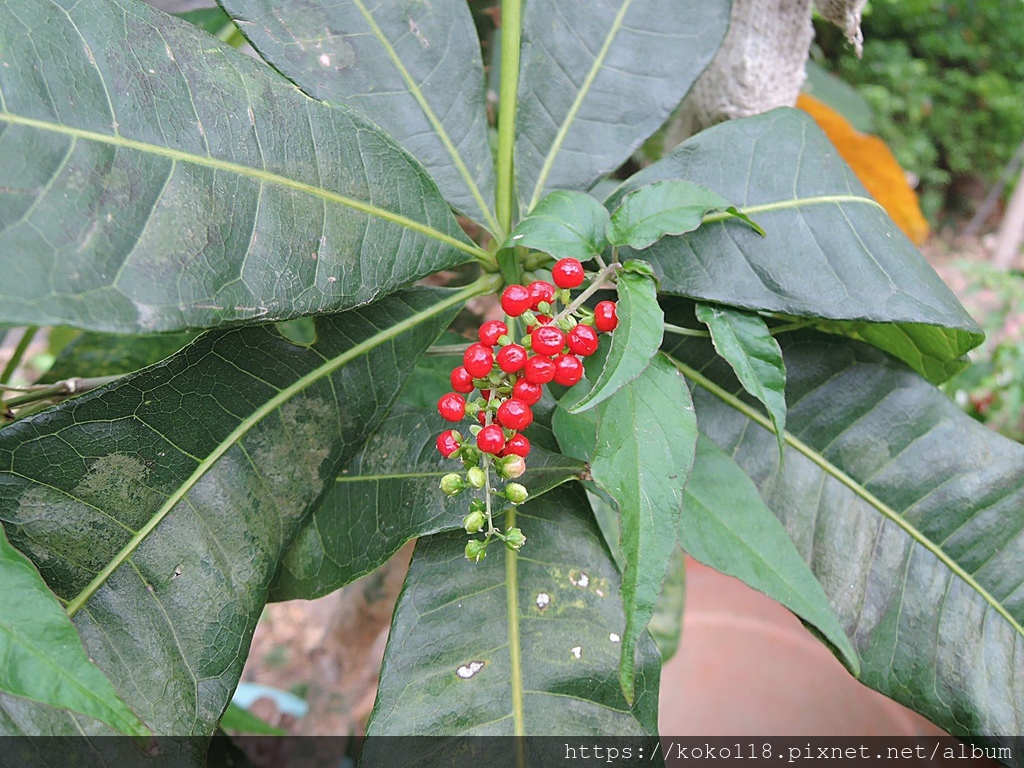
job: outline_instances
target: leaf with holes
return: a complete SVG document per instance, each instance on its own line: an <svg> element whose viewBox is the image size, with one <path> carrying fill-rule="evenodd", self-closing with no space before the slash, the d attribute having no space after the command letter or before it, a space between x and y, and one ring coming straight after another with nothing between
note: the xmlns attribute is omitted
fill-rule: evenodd
<svg viewBox="0 0 1024 768"><path fill-rule="evenodd" d="M401 292L368 307L317 319L318 341L310 347L291 344L269 326L210 332L168 360L62 405L42 417L16 423L0 431L0 518L12 543L33 560L51 588L64 600L91 657L111 679L119 694L156 734L211 734L237 683L245 653L278 562L343 463L355 454L392 405L415 360L480 285L454 293L422 288ZM0 733L57 735L99 731L95 724L77 722L71 715L0 694Z"/></svg>
<svg viewBox="0 0 1024 768"><path fill-rule="evenodd" d="M955 736L1017 734L1024 719L1024 678L1019 660L1024 654L1024 515L1024 446L1008 441L966 416L945 396L899 362L876 349L848 340L808 333L784 341L789 409L786 458L781 465L769 421L740 396L742 390L708 344L688 339L672 349L695 388L694 399L701 430L727 449L755 483L817 577L861 659L860 681L922 713Z"/></svg>
<svg viewBox="0 0 1024 768"><path fill-rule="evenodd" d="M117 332L167 331L342 310L356 306L480 253L465 237L428 174L375 126L347 108L331 108L306 97L254 60L141 3L116 0L10 3L0 2L5 21L0 30L0 246L7 259L0 294L6 320L19 323L60 324Z"/></svg>
<svg viewBox="0 0 1024 768"><path fill-rule="evenodd" d="M709 188L736 204L743 213L753 216L768 234L765 238L724 214L710 214L694 233L664 238L642 252L655 269L663 292L741 308L836 320L833 329L862 338L902 358L933 381L942 381L963 366L958 360L982 339L978 328L945 285L836 154L830 142L807 115L790 109L779 109L755 117L731 121L702 132L625 182L606 203L613 207L629 192L660 180L682 178Z"/></svg>
<svg viewBox="0 0 1024 768"><path fill-rule="evenodd" d="M506 524L519 526L528 538L523 555L508 552L498 543L481 563L468 567L463 554L465 533L442 534L419 540L394 618L383 665L377 700L367 728L368 749L386 751L389 741L371 737L389 735L591 735L644 736L656 734L659 656L648 637L641 641L635 701L630 706L622 696L615 670L624 618L618 573L578 486L562 486L518 508ZM373 764L390 764L373 751L362 755ZM418 765L433 765L428 755Z"/></svg>

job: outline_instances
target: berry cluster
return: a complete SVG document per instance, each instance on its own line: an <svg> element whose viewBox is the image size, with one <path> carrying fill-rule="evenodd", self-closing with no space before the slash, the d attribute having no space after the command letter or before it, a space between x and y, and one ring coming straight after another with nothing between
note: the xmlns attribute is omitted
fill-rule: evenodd
<svg viewBox="0 0 1024 768"><path fill-rule="evenodd" d="M485 490L485 502L475 498L463 523L468 534L484 533L484 540L471 539L466 548L466 557L475 562L481 560L492 537L500 538L509 548L518 550L526 539L515 527L503 533L493 526L490 509L490 495L501 496L513 504L522 504L528 497L527 489L519 483L509 481L502 490L492 489L488 472L492 466L500 478L513 479L522 476L531 447L528 438L520 433L533 422L532 408L542 397L544 384L552 382L569 387L580 381L584 373L583 358L596 352L599 342L598 332L611 332L618 323L614 301L600 301L593 311L571 304L571 290L582 285L586 276L581 262L567 257L553 265L552 282L536 281L526 285L509 285L501 295L501 305L514 328L517 320L525 326L525 334L516 343L507 323L492 319L479 327L479 341L465 349L462 365L452 370L450 380L453 391L441 396L437 408L443 418L453 423L468 418L478 422L468 428L472 441L453 428L442 432L437 439L437 450L446 458L460 458L467 472L444 475L440 488L451 497L470 487Z"/></svg>

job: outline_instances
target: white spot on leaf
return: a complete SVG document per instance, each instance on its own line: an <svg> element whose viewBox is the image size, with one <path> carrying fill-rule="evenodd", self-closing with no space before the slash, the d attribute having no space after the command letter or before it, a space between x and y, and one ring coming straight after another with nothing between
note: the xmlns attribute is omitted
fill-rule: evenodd
<svg viewBox="0 0 1024 768"><path fill-rule="evenodd" d="M609 636L609 640L614 643L618 643L621 639L619 635L615 633L610 633Z"/></svg>
<svg viewBox="0 0 1024 768"><path fill-rule="evenodd" d="M582 652L582 646L576 646L572 648L571 647L570 651L572 655L575 659L580 659Z"/></svg>
<svg viewBox="0 0 1024 768"><path fill-rule="evenodd" d="M480 661L473 661L466 665L460 666L456 671L457 676L463 679L469 679L476 675L484 666L484 662Z"/></svg>
<svg viewBox="0 0 1024 768"><path fill-rule="evenodd" d="M585 572L573 570L569 572L569 580L572 585L584 589L588 587L590 582L589 576Z"/></svg>
<svg viewBox="0 0 1024 768"><path fill-rule="evenodd" d="M318 60L321 66L325 67L329 67L331 63L330 56L325 53L319 56Z"/></svg>
<svg viewBox="0 0 1024 768"><path fill-rule="evenodd" d="M542 592L537 595L536 602L537 608L541 611L543 611L547 608L551 601L551 598L549 594Z"/></svg>

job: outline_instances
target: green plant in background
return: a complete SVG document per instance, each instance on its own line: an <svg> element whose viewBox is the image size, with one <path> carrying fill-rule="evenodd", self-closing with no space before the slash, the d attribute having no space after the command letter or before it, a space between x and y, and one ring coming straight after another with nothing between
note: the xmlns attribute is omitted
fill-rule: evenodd
<svg viewBox="0 0 1024 768"><path fill-rule="evenodd" d="M956 266L968 282L961 293L968 306L977 310L976 315L983 318L987 339L981 346L971 352L972 364L947 382L943 387L973 417L1012 439L1024 442L1024 276L1019 272L1009 272L981 263L965 262Z"/></svg>
<svg viewBox="0 0 1024 768"><path fill-rule="evenodd" d="M505 0L502 10L496 153L490 147L484 64L472 16L463 0L371 5L360 0L312 7L297 0L227 0L224 8L269 66L135 0L7 1L0 36L0 323L84 328L54 364L78 377L100 375L104 348L167 343L165 333L198 333L176 352L153 347L153 363L113 380L0 430L0 732L212 734L232 698L259 614L267 600L319 597L378 567L407 541L419 537L394 619L369 733L655 734L660 656L645 629L661 596L678 607L677 547L777 598L819 634L854 675L960 735L1010 734L1024 717L1021 479L1024 450L965 416L933 384L948 379L982 337L974 323L802 113L785 109L704 131L600 198L588 194L661 125L714 54L726 31L730 4L703 0L626 0L601 6ZM556 258L580 258L604 299L617 298L618 328L588 362L586 378L535 403L522 506L491 499L496 529L521 528L528 543L465 561L465 496L449 500L436 486L452 468L434 445L447 425L433 408L468 345L443 335L469 300L548 278ZM440 271L451 276L446 288L415 285ZM524 337L521 321L506 317L511 338Z"/></svg>
<svg viewBox="0 0 1024 768"><path fill-rule="evenodd" d="M1017 0L873 0L863 19L865 41L863 59L859 61L827 25L818 26L818 39L829 63L844 80L856 85L875 111L875 127L904 167L920 177L923 211L933 222L943 206L957 202L947 195L950 183L959 178L976 177L992 182L1024 137L1024 36L1024 5Z"/></svg>

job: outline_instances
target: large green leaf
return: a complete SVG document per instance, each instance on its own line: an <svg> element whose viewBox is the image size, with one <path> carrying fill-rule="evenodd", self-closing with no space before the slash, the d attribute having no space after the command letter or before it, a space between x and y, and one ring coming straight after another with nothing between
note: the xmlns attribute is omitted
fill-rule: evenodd
<svg viewBox="0 0 1024 768"><path fill-rule="evenodd" d="M633 699L635 649L653 615L676 544L674 533L678 528L685 486L693 461L697 435L696 420L686 383L663 354L652 359L642 374L600 405L591 473L594 482L614 499L620 514L620 548L625 564L622 591L626 617L622 640L620 682L628 701Z"/></svg>
<svg viewBox="0 0 1024 768"><path fill-rule="evenodd" d="M310 99L259 62L136 0L0 0L0 197L0 248L5 258L0 304L3 320L127 332L183 329L352 308L475 254L427 173L378 128L347 108L332 108Z"/></svg>
<svg viewBox="0 0 1024 768"><path fill-rule="evenodd" d="M397 405L355 458L339 473L335 483L285 556L271 592L273 600L317 597L339 588L382 564L411 538L460 528L471 497L469 492L450 499L437 486L442 475L463 469L459 462L441 457L435 446L436 435L452 426L436 413ZM534 446L527 460L528 471L520 478L534 498L573 477L581 475L584 463Z"/></svg>
<svg viewBox="0 0 1024 768"><path fill-rule="evenodd" d="M955 735L1019 735L1024 718L1024 511L1024 447L997 435L963 414L952 401L896 360L863 344L809 333L783 342L788 374L788 414L787 453L782 467L769 421L739 395L742 390L705 342L685 341L672 352L688 364L700 426L748 472L821 583L862 661L861 681L919 711Z"/></svg>
<svg viewBox="0 0 1024 768"><path fill-rule="evenodd" d="M409 0L385 2L378 0L350 0L334 3L310 3L299 0L224 0L223 5L262 56L312 97L353 107L386 131L422 162L452 205L497 232L498 226L492 215L494 190L493 161L487 135L486 98L480 44L466 0Z"/></svg>
<svg viewBox="0 0 1024 768"><path fill-rule="evenodd" d="M557 259L572 257L584 262L603 252L606 245L606 228L609 218L609 213L600 202L589 194L565 190L557 190L545 196L515 228L506 243L506 247L517 246L540 250Z"/></svg>
<svg viewBox="0 0 1024 768"><path fill-rule="evenodd" d="M962 366L956 360L981 341L980 331L949 290L837 155L833 145L805 113L783 108L759 116L728 122L699 133L664 158L626 181L607 203L611 207L626 193L661 179L682 178L711 188L755 218L768 235L762 238L744 223L728 217L716 222L714 213L694 233L663 239L642 252L658 273L662 291L737 307L846 321L835 329L858 336L897 355L934 381L943 380Z"/></svg>
<svg viewBox="0 0 1024 768"><path fill-rule="evenodd" d="M246 650L278 563L312 508L390 408L414 362L476 288L453 292L421 288L398 293L365 308L317 319L318 340L313 346L292 345L271 326L209 332L166 361L0 431L0 516L12 543L31 558L72 615L90 656L107 674L122 697L156 733L204 735L213 731L239 677ZM7 697L0 697L0 732L62 734L96 730L96 724Z"/></svg>
<svg viewBox="0 0 1024 768"><path fill-rule="evenodd" d="M762 500L757 488L741 467L709 438L701 435L698 440L694 464L686 486L679 535L683 549L701 562L738 579L778 601L820 632L848 668L856 674L860 669L857 655L831 607L821 586L780 522Z"/></svg>
<svg viewBox="0 0 1024 768"><path fill-rule="evenodd" d="M148 729L118 696L110 682L88 658L77 633L64 610L30 561L9 543L2 527L0 528L0 622L0 690L52 706L64 708L96 719L123 733L131 735L149 735Z"/></svg>
<svg viewBox="0 0 1024 768"><path fill-rule="evenodd" d="M622 164L640 144L662 124L714 56L728 27L730 3L726 1L682 0L609 0L585 3L536 0L526 3L522 34L523 44L515 152L518 193L521 210L527 213L548 189L584 189Z"/></svg>
<svg viewBox="0 0 1024 768"><path fill-rule="evenodd" d="M469 564L463 556L465 534L443 534L419 541L395 615L383 665L377 701L367 729L368 736L414 734L447 735L653 735L657 728L659 655L649 637L642 642L635 702L628 706L619 687L617 669L623 615L618 574L579 486L563 486L515 510L515 522L529 537L520 555L494 548L480 564Z"/></svg>

